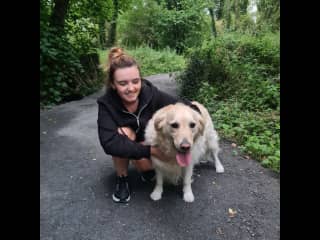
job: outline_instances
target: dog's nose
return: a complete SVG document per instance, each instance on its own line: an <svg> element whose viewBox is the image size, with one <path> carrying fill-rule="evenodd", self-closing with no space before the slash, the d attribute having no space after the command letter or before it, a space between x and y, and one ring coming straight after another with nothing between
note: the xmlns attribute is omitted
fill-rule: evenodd
<svg viewBox="0 0 320 240"><path fill-rule="evenodd" d="M184 151L188 151L191 147L190 143L185 139L184 138L180 145L180 149Z"/></svg>
<svg viewBox="0 0 320 240"><path fill-rule="evenodd" d="M180 145L181 150L186 151L188 151L190 149L190 145L184 144L182 145Z"/></svg>

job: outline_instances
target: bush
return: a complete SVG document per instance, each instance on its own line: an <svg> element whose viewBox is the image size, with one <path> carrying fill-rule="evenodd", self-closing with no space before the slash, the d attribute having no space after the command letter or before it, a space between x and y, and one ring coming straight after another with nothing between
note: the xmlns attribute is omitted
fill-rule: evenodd
<svg viewBox="0 0 320 240"><path fill-rule="evenodd" d="M98 89L101 85L101 78L102 74L97 65L98 57L96 54L81 54L75 50L77 50L68 40L65 36L57 35L53 30L43 31L40 40L40 99L41 105L50 105L80 98Z"/></svg>
<svg viewBox="0 0 320 240"><path fill-rule="evenodd" d="M244 152L261 161L264 166L270 167L276 171L280 169L280 139L279 135L280 125L280 75L279 46L279 33L255 36L233 33L223 35L214 40L205 42L202 46L192 51L185 71L179 76L178 81L181 96L200 101L207 107L213 118L219 133L224 137L238 142Z"/></svg>
<svg viewBox="0 0 320 240"><path fill-rule="evenodd" d="M40 1L40 105L44 106L56 104L80 98L93 92L100 88L102 83L102 72L98 67L99 61L96 48L98 45L98 26L88 17L82 17L82 13L80 13L78 7L84 3L81 2L73 3L66 18L63 30L57 30L54 26L50 25L50 20L53 6L51 1Z"/></svg>
<svg viewBox="0 0 320 240"><path fill-rule="evenodd" d="M206 21L205 14L203 11L203 6L200 4L196 4L192 1L188 0L180 3L182 9L178 11L174 9L170 10L168 8L165 4L158 4L154 1L137 1L134 8L125 12L119 16L119 23L118 27L119 43L127 46L134 47L142 45L147 45L156 49L163 49L168 47L180 54L185 52L189 48L199 45L206 36L211 34L210 31L210 27Z"/></svg>

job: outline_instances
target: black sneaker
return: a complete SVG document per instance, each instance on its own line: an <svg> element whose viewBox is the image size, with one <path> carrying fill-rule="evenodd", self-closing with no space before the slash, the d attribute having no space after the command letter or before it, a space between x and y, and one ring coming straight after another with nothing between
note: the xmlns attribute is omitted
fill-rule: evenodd
<svg viewBox="0 0 320 240"><path fill-rule="evenodd" d="M148 182L150 183L155 181L155 170L147 170L149 171L142 172L141 175L141 180L144 182Z"/></svg>
<svg viewBox="0 0 320 240"><path fill-rule="evenodd" d="M128 203L130 199L130 190L128 180L128 176L117 176L116 181L116 186L115 191L112 196L114 202L121 203Z"/></svg>

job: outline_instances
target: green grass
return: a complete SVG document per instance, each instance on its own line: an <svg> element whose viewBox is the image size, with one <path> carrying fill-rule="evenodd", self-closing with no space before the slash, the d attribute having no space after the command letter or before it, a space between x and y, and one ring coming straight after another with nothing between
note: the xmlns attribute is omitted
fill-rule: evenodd
<svg viewBox="0 0 320 240"><path fill-rule="evenodd" d="M186 67L186 62L183 56L179 56L173 51L169 49L155 50L145 46L141 46L143 47L139 47L128 49L124 48L125 52L134 57L140 66L142 76L146 77L147 76L163 73L169 73L174 72L181 71ZM108 53L108 50L99 50L99 58L102 65L106 64L107 57Z"/></svg>

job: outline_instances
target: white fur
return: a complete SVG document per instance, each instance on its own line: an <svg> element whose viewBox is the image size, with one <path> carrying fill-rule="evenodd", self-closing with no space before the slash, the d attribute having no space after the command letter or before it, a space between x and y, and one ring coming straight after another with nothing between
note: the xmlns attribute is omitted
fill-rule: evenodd
<svg viewBox="0 0 320 240"><path fill-rule="evenodd" d="M156 184L153 191L150 196L155 201L161 199L163 190L163 182L166 180L176 185L181 178L183 185L183 199L187 202L194 202L194 195L191 187L192 177L194 165L204 161L214 161L217 173L224 173L224 168L219 159L218 154L220 150L218 142L219 140L217 133L214 128L211 117L205 107L197 102L192 102L201 110L201 115L190 107L179 103L167 106L157 111L147 125L145 132L145 143L153 146L157 146L168 157L167 161L161 161L153 156L150 157L156 172ZM191 145L191 150L192 161L188 166L182 167L176 163L176 155L180 139L188 139ZM173 121L185 126L178 129L172 129L170 125ZM196 123L196 127L192 129L188 126L191 121Z"/></svg>

